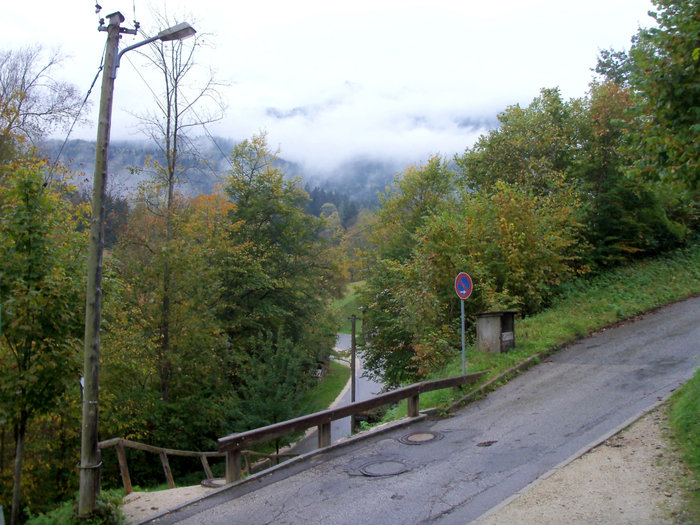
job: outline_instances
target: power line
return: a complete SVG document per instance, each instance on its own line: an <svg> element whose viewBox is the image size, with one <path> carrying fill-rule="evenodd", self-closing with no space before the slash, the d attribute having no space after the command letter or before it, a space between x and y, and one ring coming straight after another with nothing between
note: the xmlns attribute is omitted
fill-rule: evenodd
<svg viewBox="0 0 700 525"><path fill-rule="evenodd" d="M84 108L104 66L104 60L106 48L106 43L102 54L100 64L96 74L90 86L72 123L60 148L51 166L51 168L45 183L48 183L53 177L57 165L63 150L78 120L83 109Z"/></svg>
<svg viewBox="0 0 700 525"><path fill-rule="evenodd" d="M206 135L212 142L216 147L223 157L227 162L233 171L234 167L231 161L230 156L225 153L209 131L205 123L202 122L201 125L204 130ZM196 118L201 121L200 117L197 114L195 109L192 106L191 109L195 115ZM181 95L187 104L189 105L187 98L181 92Z"/></svg>

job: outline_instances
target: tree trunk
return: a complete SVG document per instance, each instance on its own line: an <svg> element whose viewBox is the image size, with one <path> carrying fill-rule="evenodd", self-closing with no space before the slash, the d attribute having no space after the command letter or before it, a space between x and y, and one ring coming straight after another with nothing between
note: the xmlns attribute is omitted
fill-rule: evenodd
<svg viewBox="0 0 700 525"><path fill-rule="evenodd" d="M172 220L175 176L170 157L175 154L168 142L167 153L168 170L166 175L167 179L166 221L165 227L166 233L165 239L166 255L163 271L163 293L161 309L160 346L161 397L164 402L168 402L172 369L170 331L171 317L170 312L172 279L170 265L172 230Z"/></svg>
<svg viewBox="0 0 700 525"><path fill-rule="evenodd" d="M169 265L166 260L163 278L163 292L161 316L160 339L160 387L162 400L167 403L169 396L169 387L170 383L172 366L170 357L170 287L171 281Z"/></svg>
<svg viewBox="0 0 700 525"><path fill-rule="evenodd" d="M5 428L3 427L0 431L0 475L4 474L5 452Z"/></svg>
<svg viewBox="0 0 700 525"><path fill-rule="evenodd" d="M15 438L16 444L15 451L14 476L12 502L10 521L10 525L17 525L19 522L19 516L21 500L21 480L23 457L26 429L27 415L23 412L20 417L20 422L15 428Z"/></svg>
<svg viewBox="0 0 700 525"><path fill-rule="evenodd" d="M166 257L163 270L163 291L161 317L160 362L161 378L161 397L164 402L169 401L169 388L171 380L172 370L170 331L171 323L171 315L170 310L172 277L170 265L172 233L173 226L172 222L174 203L174 193L176 181L176 169L178 156L177 151L177 112L174 117L175 122L173 128L171 112L172 108L170 104L167 114L166 137L166 160L167 166L165 175L167 186L165 225L165 237ZM173 106L177 111L177 104ZM174 93L177 95L177 88Z"/></svg>

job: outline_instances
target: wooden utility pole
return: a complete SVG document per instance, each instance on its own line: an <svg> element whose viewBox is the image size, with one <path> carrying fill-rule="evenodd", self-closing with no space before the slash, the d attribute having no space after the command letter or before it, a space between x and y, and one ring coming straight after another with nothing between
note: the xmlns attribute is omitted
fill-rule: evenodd
<svg viewBox="0 0 700 525"><path fill-rule="evenodd" d="M120 12L108 15L109 25L99 29L108 32L103 72L93 185L92 210L88 264L84 350L84 390L83 394L79 502L79 516L86 517L94 512L100 481L101 456L98 446L98 420L99 376L102 266L104 242L105 195L106 191L108 154L116 63L120 33L120 25L125 19Z"/></svg>
<svg viewBox="0 0 700 525"><path fill-rule="evenodd" d="M88 517L93 513L99 488L101 460L98 444L98 419L99 373L102 278L102 269L104 242L105 199L108 169L108 151L110 136L113 95L117 68L121 55L128 51L158 40L165 41L181 40L197 33L188 23L183 22L162 31L158 35L128 47L117 53L121 33L136 35L137 29L120 28L125 19L119 11L106 16L109 20L108 26L101 25L97 30L108 32L103 70L93 186L92 209L87 279L83 377L84 383L82 417L79 506L79 517Z"/></svg>

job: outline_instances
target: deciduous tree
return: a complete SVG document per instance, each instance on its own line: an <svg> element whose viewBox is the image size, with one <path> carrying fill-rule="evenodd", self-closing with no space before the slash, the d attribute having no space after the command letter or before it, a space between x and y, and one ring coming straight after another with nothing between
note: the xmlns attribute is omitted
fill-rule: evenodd
<svg viewBox="0 0 700 525"><path fill-rule="evenodd" d="M631 69L630 82L634 90L638 92L641 112L635 123L634 138L639 148L636 168L640 176L652 180L671 179L683 185L685 189L697 198L700 185L700 91L698 87L700 83L700 7L696 0L653 0L656 10L650 13L657 25L640 31L630 52L633 62Z"/></svg>
<svg viewBox="0 0 700 525"><path fill-rule="evenodd" d="M562 182L557 189L550 180L548 191L544 194L515 182L509 183L499 180L476 193L467 187L458 193L451 187L449 169L433 160L427 166L407 171L406 179L398 178L397 191L386 198L384 207L378 211L378 223L373 240L377 245L376 256L369 264L367 281L362 293L366 309L365 317L368 342L363 351L366 369L389 386L419 379L447 362L459 346L459 307L454 291L454 279L458 271L468 271L475 281L475 292L468 302L467 315L488 309L516 308L526 314L541 309L561 281L585 270L581 255L586 250L581 238L579 205L576 192ZM411 206L406 203L426 203L425 199L415 199L418 194L430 197L430 207ZM412 230L400 226L413 225ZM416 192L417 188L432 190Z"/></svg>
<svg viewBox="0 0 700 525"><path fill-rule="evenodd" d="M237 247L221 263L223 290L220 313L231 344L249 359L248 368L238 369L235 374L256 373L256 365L263 357L256 355L256 343L264 334L272 333L276 336L267 342L275 348L282 345L302 353L312 368L304 370L304 374L312 374L316 362L327 357L335 339L335 330L330 303L331 299L339 294L342 281L337 263L327 241L319 235L323 227L323 220L305 213L308 197L297 180L286 178L276 162L276 153L270 150L264 134L255 136L237 145L231 158L232 167L224 182L224 192L235 206L229 215L230 225L227 242L230 248ZM234 385L245 385L245 377L232 375Z"/></svg>
<svg viewBox="0 0 700 525"><path fill-rule="evenodd" d="M583 205L581 221L585 224L586 237L591 249L588 260L594 266L605 266L622 263L632 257L655 254L678 245L686 235L684 226L674 219L674 208L678 205L669 199L662 186L643 179L629 177L628 172L635 159L630 148L630 132L635 126L633 94L629 88L615 82L606 81L601 83L593 82L588 96L582 99L584 110L581 121L580 136L582 140L576 156L569 169L570 178L576 182Z"/></svg>
<svg viewBox="0 0 700 525"><path fill-rule="evenodd" d="M10 159L22 145L36 145L38 140L56 128L76 118L81 107L81 100L75 87L71 84L54 78L64 58L57 50L46 55L40 45L12 50L0 50L0 163Z"/></svg>
<svg viewBox="0 0 700 525"><path fill-rule="evenodd" d="M66 387L66 381L77 381L79 376L79 356L82 331L82 303L83 247L87 245L83 234L78 233L77 226L85 219L63 199L55 187L47 187L44 183L42 165L35 162L26 162L5 167L6 181L0 188L0 298L2 309L2 337L0 341L0 405L3 417L14 430L15 458L11 524L19 521L23 458L28 422L33 415L50 411Z"/></svg>
<svg viewBox="0 0 700 525"><path fill-rule="evenodd" d="M416 235L430 219L450 205L456 195L454 184L455 176L444 160L437 156L430 159L425 165L411 167L395 178L393 187L381 199L382 206L377 212L376 220L371 228L370 242L377 249L368 251L366 260L367 272L366 284L362 292L362 301L367 307L364 320L369 343L363 351L366 369L374 376L380 378L388 386L395 386L404 381L417 378L422 368L416 359L415 335L419 329L416 325L421 314L428 315L435 312L415 308L416 298L423 289L420 277L409 276L407 266L417 247Z"/></svg>
<svg viewBox="0 0 700 525"><path fill-rule="evenodd" d="M154 215L142 202L131 210L127 226L110 258L105 297L105 326L103 368L103 430L115 436L146 440L157 444L185 448L211 448L217 431L222 429L222 424L214 412L221 399L228 395L227 381L228 367L232 365L225 336L216 317L220 296L219 265L226 242L225 231L232 205L219 194L189 198L176 194L174 198L171 239L164 251L164 216ZM162 274L165 263L169 265L172 282L169 290L171 307L168 356L162 354L161 334ZM162 370L167 361L168 370Z"/></svg>
<svg viewBox="0 0 700 525"><path fill-rule="evenodd" d="M563 101L559 89L542 89L539 95L525 109L519 105L510 106L498 116L500 126L481 137L472 148L468 148L463 155L455 157L455 162L461 169L461 177L464 184L474 191L491 190L499 180L529 188L537 194L543 194L557 190L565 179L579 145L579 138L581 109L579 100Z"/></svg>
<svg viewBox="0 0 700 525"><path fill-rule="evenodd" d="M162 292L159 296L159 336L157 340L158 347L161 396L165 402L169 399L173 369L172 333L173 329L173 272L169 257L177 257L173 250L179 240L175 238L174 224L178 219L177 187L187 175L183 170L183 159L188 156L197 156L196 150L190 142L187 133L193 128L200 127L222 118L223 104L216 89L217 85L212 74L194 84L190 82L198 67L195 60L196 54L203 44L201 35L196 35L189 39L154 43L141 54L147 58L149 66L157 72L161 80L153 92L156 109L149 114L139 115L145 132L161 149L162 160L151 160L145 168L152 174L152 183L148 184L145 210L162 219L162 236L158 234L161 254L160 276ZM157 16L157 23L162 27L171 27L173 21L167 16Z"/></svg>

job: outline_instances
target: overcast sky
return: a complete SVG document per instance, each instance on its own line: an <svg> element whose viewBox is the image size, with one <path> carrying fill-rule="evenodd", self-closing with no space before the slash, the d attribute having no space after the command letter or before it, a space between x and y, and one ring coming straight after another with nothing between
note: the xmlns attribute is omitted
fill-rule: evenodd
<svg viewBox="0 0 700 525"><path fill-rule="evenodd" d="M153 9L163 11L165 4L170 18L190 21L212 46L200 52L198 62L226 86L220 89L228 107L224 120L208 128L211 133L239 140L266 129L271 145L280 147L282 157L305 164L310 171L330 169L340 162L359 154L420 163L433 154L451 155L471 146L481 131L464 124L475 121L494 121L496 114L512 104L527 105L542 87L559 87L566 98L584 96L600 49L627 49L638 27L652 24L647 12L653 7L649 0L381 0L344 2L309 0L213 0L153 2L142 0L101 0L102 12L95 14L94 0L38 0L26 1L8 0L2 8L1 49L39 43L48 48L59 46L68 57L60 73L85 93L97 72L107 33L97 31L98 19L119 10L127 19L123 26L132 27L134 18L155 35ZM126 55L116 79L112 139L141 137L135 120L128 112L142 113L153 105L147 84L137 72L143 72L144 59L133 52ZM95 123L76 130L71 138L95 139ZM89 122L96 122L99 85L93 91ZM138 42L143 37L124 36L122 47Z"/></svg>

